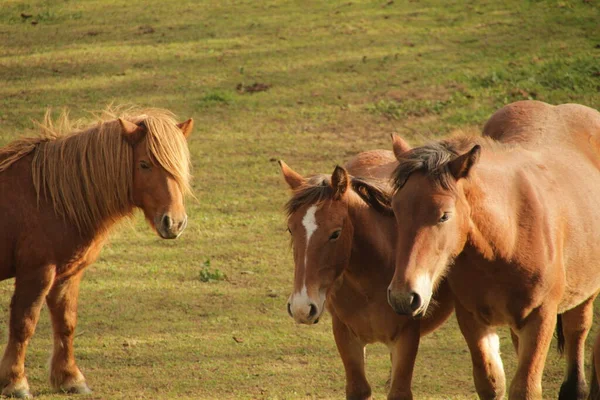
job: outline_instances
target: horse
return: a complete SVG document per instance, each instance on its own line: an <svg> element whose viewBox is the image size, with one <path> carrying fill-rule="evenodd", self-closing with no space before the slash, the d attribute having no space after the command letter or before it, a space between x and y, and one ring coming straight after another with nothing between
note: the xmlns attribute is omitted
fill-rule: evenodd
<svg viewBox="0 0 600 400"><path fill-rule="evenodd" d="M518 358L518 367L509 389L510 399L542 399L542 374L553 331L557 327L567 362L566 374L558 399L584 399L586 394L584 371L584 344L592 323L593 301L600 289L600 273L595 272L600 259L597 239L600 235L600 218L596 212L600 207L600 113L583 105L569 104L554 106L533 100L510 104L496 112L484 126L484 137L455 137L413 148L401 139L394 142L394 152L399 163L393 174L394 191L392 205L398 224L395 273L388 288L388 301L397 313L416 317L427 311L433 289L444 279L448 281L455 300L456 317L471 354L475 387L481 399L501 399L505 392L505 379L495 326L509 325Z"/></svg>
<svg viewBox="0 0 600 400"><path fill-rule="evenodd" d="M345 167L336 167L332 175L317 175L306 179L280 161L281 171L293 194L286 206L289 231L292 238L295 266L294 291L287 304L288 312L298 323L316 324L326 307L331 315L334 338L345 369L346 381L346 398L351 399L371 399L371 388L365 376L365 345L371 343L385 343L390 350L392 365L391 382L388 399L412 399L411 382L420 335L433 331L445 321L453 311L449 288L443 285L436 294L437 305L427 317L418 322L396 314L387 304L385 289L392 277L396 225L390 205L389 186L383 185L397 163L390 151L377 150L361 153L346 163Z"/></svg>
<svg viewBox="0 0 600 400"><path fill-rule="evenodd" d="M54 341L54 349L50 364L50 381L55 390L72 393L90 393L89 388L75 361L73 343L76 324L79 286L85 268L95 261L112 226L118 221L131 215L136 208L141 209L149 223L159 236L166 239L176 239L186 227L187 219L183 200L190 191L190 165L187 141L193 127L193 119L178 124L171 112L158 109L106 109L94 125L80 129L70 122L65 110L57 122L51 120L49 112L41 125L41 136L16 140L0 150L0 280L15 278L15 286L10 308L9 337L0 365L0 385L2 395L25 398L31 397L24 367L25 353L36 326L44 298L50 311Z"/></svg>

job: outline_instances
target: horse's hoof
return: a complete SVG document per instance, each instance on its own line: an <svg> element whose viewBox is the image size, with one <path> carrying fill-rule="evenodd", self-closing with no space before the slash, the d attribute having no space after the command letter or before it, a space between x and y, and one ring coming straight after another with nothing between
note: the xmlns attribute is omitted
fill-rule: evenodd
<svg viewBox="0 0 600 400"><path fill-rule="evenodd" d="M71 386L61 388L61 392L62 391L69 394L91 394L92 392L91 390L85 382L81 382L70 385Z"/></svg>
<svg viewBox="0 0 600 400"><path fill-rule="evenodd" d="M30 392L27 383L23 384L9 385L5 387L2 391L1 395L8 397L29 399L33 398Z"/></svg>

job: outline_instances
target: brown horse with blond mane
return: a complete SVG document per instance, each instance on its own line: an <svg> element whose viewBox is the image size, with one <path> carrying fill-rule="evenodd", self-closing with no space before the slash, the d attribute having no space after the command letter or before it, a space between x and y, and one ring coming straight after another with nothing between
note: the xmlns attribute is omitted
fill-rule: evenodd
<svg viewBox="0 0 600 400"><path fill-rule="evenodd" d="M377 342L386 344L390 350L392 362L391 384L388 400L412 399L411 380L420 336L435 329L445 321L453 310L449 289L444 285L436 294L437 306L432 308L428 316L420 321L397 315L387 304L385 289L393 275L396 226L390 204L389 187L384 184L397 163L391 152L380 150L361 153L346 164L346 169L338 166L331 176L319 175L306 179L281 162L282 174L294 193L287 204L288 225L292 238L295 266L294 291L288 302L288 312L298 323L311 324L317 323L326 306L332 318L334 336L346 373L346 398L351 399L371 399L371 388L365 376L364 345Z"/></svg>
<svg viewBox="0 0 600 400"><path fill-rule="evenodd" d="M0 387L4 396L31 397L24 369L25 351L36 326L41 308L45 299L50 312L54 336L54 350L51 362L50 380L56 390L74 393L86 393L90 391L75 361L73 345L76 322L79 284L85 268L96 259L111 226L119 220L132 214L134 208L141 208L152 227L164 238L177 238L186 226L187 220L183 200L190 187L189 154L186 139L193 127L192 119L178 125L170 112L156 109L140 110L129 109L118 117L107 110L101 122L85 129L74 130L64 112L57 127L47 115L40 137L17 140L0 150L0 280L15 277L15 287L11 305L8 343L0 365Z"/></svg>
<svg viewBox="0 0 600 400"><path fill-rule="evenodd" d="M509 324L518 356L518 366L509 390L509 399L542 399L542 374L558 313L562 322L559 337L565 346L567 373L559 394L560 399L584 399L586 394L584 371L584 343L592 322L593 301L600 289L600 248L597 244L600 229L600 113L587 107L571 104L552 106L541 102L525 101L506 106L491 117L483 131L488 137L457 137L411 149L404 141L397 141L394 148L399 164L393 176L395 191L392 204L398 224L395 274L389 286L389 304L400 314L418 316L427 311L434 288L446 277L454 294L457 319L471 353L475 386L481 399L501 399L505 392L505 380L495 326Z"/></svg>

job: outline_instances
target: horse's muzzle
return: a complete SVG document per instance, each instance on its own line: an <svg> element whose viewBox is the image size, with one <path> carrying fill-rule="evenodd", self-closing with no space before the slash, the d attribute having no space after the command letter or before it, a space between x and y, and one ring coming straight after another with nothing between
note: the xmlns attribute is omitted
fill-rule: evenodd
<svg viewBox="0 0 600 400"><path fill-rule="evenodd" d="M419 318L424 315L427 307L427 305L419 294L415 292L411 292L395 291L389 288L388 289L388 303L397 314L404 315L416 318Z"/></svg>
<svg viewBox="0 0 600 400"><path fill-rule="evenodd" d="M305 299L303 299L294 301L294 296L291 296L287 304L287 309L288 313L297 323L302 324L306 324L310 325L318 323L323 310L315 303L312 301L301 301Z"/></svg>
<svg viewBox="0 0 600 400"><path fill-rule="evenodd" d="M166 239L174 239L180 236L182 232L183 232L187 225L187 214L181 219L176 219L172 218L169 214L164 214L161 216L157 216L155 219L155 223L156 229L161 238Z"/></svg>

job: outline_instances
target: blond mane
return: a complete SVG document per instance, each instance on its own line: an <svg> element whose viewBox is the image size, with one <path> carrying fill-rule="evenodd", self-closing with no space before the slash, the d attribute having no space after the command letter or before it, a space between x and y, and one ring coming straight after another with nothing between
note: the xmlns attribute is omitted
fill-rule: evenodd
<svg viewBox="0 0 600 400"><path fill-rule="evenodd" d="M131 213L133 208L133 147L123 139L119 117L137 124L144 124L147 128L146 140L148 153L153 161L161 166L176 180L184 194L190 194L190 157L185 137L176 125L174 115L166 109L108 108L101 113L96 124L80 129L81 123L71 123L65 110L57 120L53 122L48 111L43 123L38 123L42 131L40 137L20 139L0 150L0 173L28 154L32 154L32 178L39 202L41 198L51 201L55 212L74 224L80 232L90 232Z"/></svg>

